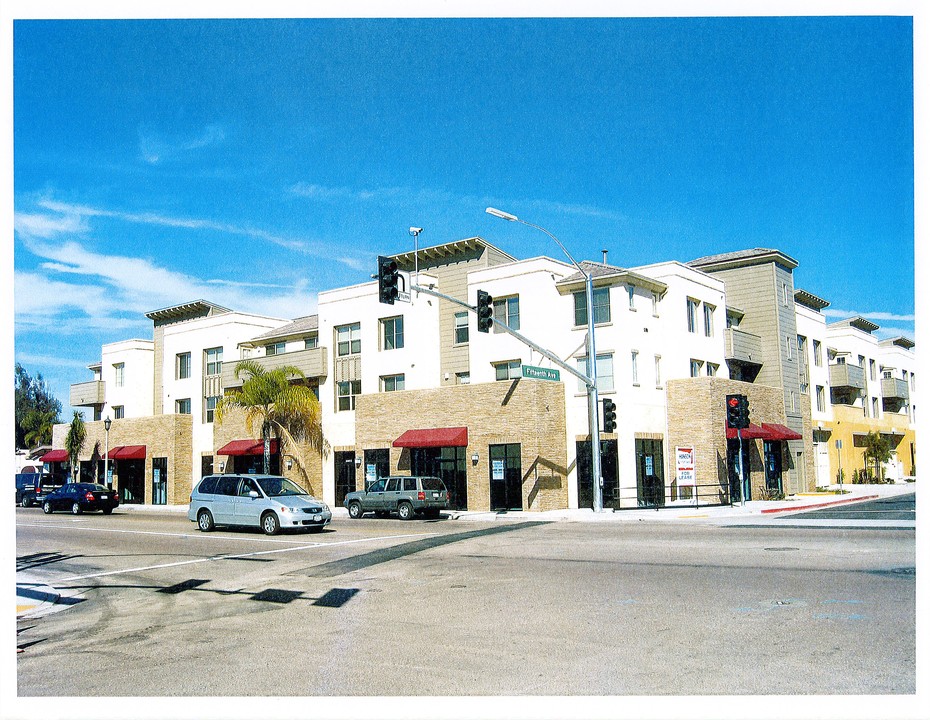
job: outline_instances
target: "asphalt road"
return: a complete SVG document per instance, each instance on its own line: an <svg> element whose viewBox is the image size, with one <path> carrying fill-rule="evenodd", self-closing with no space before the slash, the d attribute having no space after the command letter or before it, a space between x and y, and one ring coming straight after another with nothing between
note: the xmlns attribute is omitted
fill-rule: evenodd
<svg viewBox="0 0 930 720"><path fill-rule="evenodd" d="M185 516L144 513L72 516L17 509L17 572L77 596L68 610L18 623L18 691L21 696L578 696L585 695L906 694L915 692L915 534L908 530L841 529L830 532L791 527L732 527L692 523L537 523L529 513L522 522L337 520L321 535L266 536L246 531L199 533Z"/></svg>
<svg viewBox="0 0 930 720"><path fill-rule="evenodd" d="M916 517L916 497L914 492L870 501L860 502L849 505L842 505L806 511L796 516L809 520L865 520L869 521L894 520L906 520L913 521Z"/></svg>

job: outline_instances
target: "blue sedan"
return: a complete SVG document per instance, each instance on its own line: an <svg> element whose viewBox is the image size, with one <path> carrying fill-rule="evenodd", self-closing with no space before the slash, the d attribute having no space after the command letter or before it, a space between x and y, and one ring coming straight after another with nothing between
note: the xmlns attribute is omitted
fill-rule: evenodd
<svg viewBox="0 0 930 720"><path fill-rule="evenodd" d="M119 503L117 492L102 485L91 483L67 483L57 490L47 495L42 505L42 509L47 515L56 510L67 509L76 515L86 511L101 511L105 514L110 514Z"/></svg>

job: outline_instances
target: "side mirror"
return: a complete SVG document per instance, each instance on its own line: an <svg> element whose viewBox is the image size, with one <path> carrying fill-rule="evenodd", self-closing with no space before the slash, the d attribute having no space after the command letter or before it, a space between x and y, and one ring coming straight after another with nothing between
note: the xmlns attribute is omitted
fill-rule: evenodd
<svg viewBox="0 0 930 720"><path fill-rule="evenodd" d="M260 495L257 491L253 490L249 492L249 497L253 499L256 499L260 497Z"/></svg>

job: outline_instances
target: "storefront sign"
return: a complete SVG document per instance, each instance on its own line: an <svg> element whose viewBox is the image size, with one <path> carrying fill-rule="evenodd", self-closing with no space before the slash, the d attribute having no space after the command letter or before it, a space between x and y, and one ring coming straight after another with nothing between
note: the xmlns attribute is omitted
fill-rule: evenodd
<svg viewBox="0 0 930 720"><path fill-rule="evenodd" d="M534 366L524 365L522 367L522 376L529 379L534 379L554 381L560 381L560 374L558 370L549 368L543 368Z"/></svg>
<svg viewBox="0 0 930 720"><path fill-rule="evenodd" d="M688 486L696 486L695 459L695 451L693 447L676 447L676 479L679 487Z"/></svg>
<svg viewBox="0 0 930 720"><path fill-rule="evenodd" d="M504 459L496 459L492 461L492 480L504 480Z"/></svg>

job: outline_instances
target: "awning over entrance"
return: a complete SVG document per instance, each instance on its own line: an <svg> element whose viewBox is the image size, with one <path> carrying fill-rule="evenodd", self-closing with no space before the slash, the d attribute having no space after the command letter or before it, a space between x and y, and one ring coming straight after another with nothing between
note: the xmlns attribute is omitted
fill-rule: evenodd
<svg viewBox="0 0 930 720"><path fill-rule="evenodd" d="M247 455L251 456L264 454L264 442L261 440L249 439L231 441L217 451L217 455L238 456L243 456ZM274 454L278 452L278 439L273 437L270 441L270 453Z"/></svg>
<svg viewBox="0 0 930 720"><path fill-rule="evenodd" d="M119 446L109 449L107 455L110 460L144 460L146 457L146 445L132 445L130 446Z"/></svg>
<svg viewBox="0 0 930 720"><path fill-rule="evenodd" d="M803 436L795 431L783 425L774 423L762 423L762 428L767 434L766 440L800 440Z"/></svg>
<svg viewBox="0 0 930 720"><path fill-rule="evenodd" d="M393 447L422 448L455 447L466 447L468 443L468 432L467 427L454 427L450 428L442 428L409 430L405 432L393 442Z"/></svg>
<svg viewBox="0 0 930 720"><path fill-rule="evenodd" d="M744 439L769 439L768 435L764 429L756 424L750 423L749 427L741 430L741 437ZM737 429L728 427L726 430L726 435L727 439L737 439Z"/></svg>
<svg viewBox="0 0 930 720"><path fill-rule="evenodd" d="M53 450L43 455L40 459L41 462L61 462L69 460L68 451L61 449L57 450Z"/></svg>

